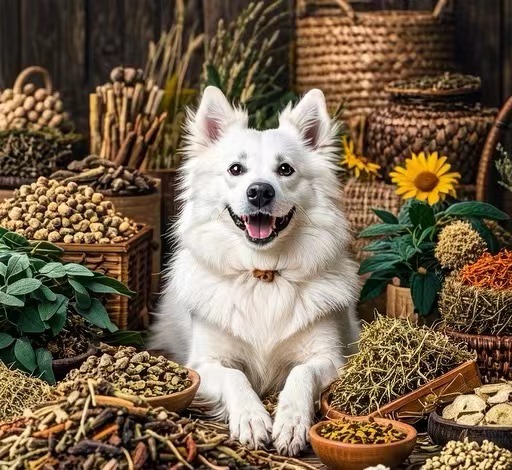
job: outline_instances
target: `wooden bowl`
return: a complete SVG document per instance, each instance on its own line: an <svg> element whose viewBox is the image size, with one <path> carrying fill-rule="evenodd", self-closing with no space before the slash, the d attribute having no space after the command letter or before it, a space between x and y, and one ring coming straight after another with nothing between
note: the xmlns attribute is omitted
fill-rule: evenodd
<svg viewBox="0 0 512 470"><path fill-rule="evenodd" d="M91 356L97 353L98 349L94 346L91 345L86 352L76 356L68 358L56 359L52 360L52 366L55 377L57 381L61 380L72 370L78 368Z"/></svg>
<svg viewBox="0 0 512 470"><path fill-rule="evenodd" d="M449 441L454 440L461 440L467 436L470 441L474 441L480 444L485 440L493 442L500 447L512 450L512 426L473 426L457 424L453 421L444 419L435 411L430 414L428 422L428 433L435 444L444 445Z"/></svg>
<svg viewBox="0 0 512 470"><path fill-rule="evenodd" d="M200 377L198 373L192 369L188 369L188 376L192 383L189 387L184 390L172 394L155 397L145 397L144 399L151 407L162 407L171 412L177 412L186 409L192 402L200 384Z"/></svg>
<svg viewBox="0 0 512 470"><path fill-rule="evenodd" d="M363 470L368 467L380 464L393 468L402 463L412 452L416 443L417 432L413 427L407 424L382 418L376 418L375 421L380 424L387 425L392 424L394 428L404 433L406 437L402 440L386 444L356 444L344 443L324 438L319 435L318 431L326 422L321 422L313 426L309 432L313 449L318 458L328 467L335 470ZM346 418L352 421L365 421L369 418L361 417Z"/></svg>
<svg viewBox="0 0 512 470"><path fill-rule="evenodd" d="M377 411L373 412L368 416L375 417L392 417L399 420L413 423L418 421L418 415L420 418L425 408L425 403L434 402L443 395L448 395L456 393L467 393L482 385L478 367L475 361L468 361L463 364L439 377L431 381L419 388L383 406ZM330 419L337 419L348 416L330 407L329 400L329 388L322 393L321 400L321 410L323 415Z"/></svg>

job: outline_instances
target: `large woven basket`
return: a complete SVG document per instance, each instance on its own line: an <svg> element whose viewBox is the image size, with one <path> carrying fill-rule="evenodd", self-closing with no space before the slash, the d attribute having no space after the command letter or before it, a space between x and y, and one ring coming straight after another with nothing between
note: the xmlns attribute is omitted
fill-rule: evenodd
<svg viewBox="0 0 512 470"><path fill-rule="evenodd" d="M390 101L387 105L373 111L368 117L366 129L366 154L369 159L388 169L400 164L413 153L428 152L437 152L441 155L446 156L453 169L461 173L461 183L465 185L475 185L478 167L484 143L496 115L497 109L483 107L478 101L478 92L469 93L465 90L440 90L435 93L412 89L406 90L389 87Z"/></svg>
<svg viewBox="0 0 512 470"><path fill-rule="evenodd" d="M71 244L57 243L65 252L63 257L64 261L82 264L93 270L103 273L120 281L136 292L135 298L131 299L122 296L110 295L107 301L106 308L112 321L121 329L145 329L149 322L149 304L151 292L151 269L152 253L150 245L152 238L152 229L142 225L138 233L124 243L106 245L94 244Z"/></svg>
<svg viewBox="0 0 512 470"><path fill-rule="evenodd" d="M484 145L479 165L476 186L476 198L480 201L484 201L488 198L489 192L488 190L492 168L497 145L503 137L504 131L512 131L512 96L506 102L499 112L491 128Z"/></svg>
<svg viewBox="0 0 512 470"><path fill-rule="evenodd" d="M315 87L322 89L326 95L329 107L335 110L343 101L347 117L365 115L373 109L385 105L388 101L384 88L390 81L413 76L419 76L454 69L454 24L452 15L441 14L448 0L439 0L434 12L422 11L387 11L355 12L347 0L298 0L296 20L296 86L301 93Z"/></svg>
<svg viewBox="0 0 512 470"><path fill-rule="evenodd" d="M457 341L466 343L470 350L477 353L477 363L479 367L483 383L493 382L501 379L512 380L512 336L504 336L484 335L464 333L450 329L445 329L446 334Z"/></svg>
<svg viewBox="0 0 512 470"><path fill-rule="evenodd" d="M391 185L381 182L365 182L361 181L356 178L350 178L344 186L343 191L343 206L355 239L352 246L355 257L359 261L367 257L369 254L363 251L364 247L372 240L367 238L362 239L356 238L359 232L370 225L381 222L380 220L371 209L379 209L388 211L397 215L402 204L401 198L395 194L395 187Z"/></svg>

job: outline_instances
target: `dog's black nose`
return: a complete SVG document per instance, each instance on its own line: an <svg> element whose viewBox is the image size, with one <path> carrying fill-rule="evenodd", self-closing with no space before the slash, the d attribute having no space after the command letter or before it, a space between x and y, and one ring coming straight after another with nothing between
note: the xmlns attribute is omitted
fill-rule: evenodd
<svg viewBox="0 0 512 470"><path fill-rule="evenodd" d="M261 208L269 204L274 199L275 195L275 190L270 184L261 182L257 182L250 185L247 190L247 197L249 202L254 206L258 208Z"/></svg>

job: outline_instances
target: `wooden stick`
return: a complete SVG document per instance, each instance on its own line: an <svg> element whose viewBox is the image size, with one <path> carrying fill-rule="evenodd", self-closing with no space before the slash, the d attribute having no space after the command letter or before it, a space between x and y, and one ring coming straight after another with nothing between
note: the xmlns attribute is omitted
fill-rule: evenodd
<svg viewBox="0 0 512 470"><path fill-rule="evenodd" d="M149 114L151 119L155 118L160 108L160 106L164 96L164 90L160 89L157 90L157 91Z"/></svg>
<svg viewBox="0 0 512 470"><path fill-rule="evenodd" d="M142 135L138 135L130 155L129 164L130 168L138 169L144 158L144 138Z"/></svg>
<svg viewBox="0 0 512 470"><path fill-rule="evenodd" d="M120 142L124 141L126 134L126 126L128 110L128 98L126 94L127 93L125 93L122 98L122 99L121 111L119 120Z"/></svg>
<svg viewBox="0 0 512 470"><path fill-rule="evenodd" d="M129 164L129 159L132 149L133 145L136 140L136 136L135 132L131 131L127 135L122 144L114 160L117 165L121 165L125 166Z"/></svg>
<svg viewBox="0 0 512 470"><path fill-rule="evenodd" d="M100 127L99 104L99 96L95 93L89 94L89 116L90 138L90 148L92 154L96 154L100 151L101 143Z"/></svg>

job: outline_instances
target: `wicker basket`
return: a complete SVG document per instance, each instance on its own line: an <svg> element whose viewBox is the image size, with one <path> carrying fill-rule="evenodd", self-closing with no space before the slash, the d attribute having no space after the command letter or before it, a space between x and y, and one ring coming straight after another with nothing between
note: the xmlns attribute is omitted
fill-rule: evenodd
<svg viewBox="0 0 512 470"><path fill-rule="evenodd" d="M397 215L402 204L402 199L395 194L395 187L381 182L363 182L355 178L352 178L348 180L343 189L343 206L353 232L356 237L353 243L353 249L356 259L360 261L370 255L362 250L372 239L366 238L362 239L356 238L359 232L370 225L381 222L372 210L374 208L385 210Z"/></svg>
<svg viewBox="0 0 512 470"><path fill-rule="evenodd" d="M149 304L151 292L151 261L152 255L150 247L152 236L152 228L141 226L139 232L124 243L106 245L94 244L58 244L65 252L63 257L64 261L82 264L93 270L101 272L122 282L138 294L132 299L113 295L108 298L106 308L112 321L121 329L145 329L149 322Z"/></svg>
<svg viewBox="0 0 512 470"><path fill-rule="evenodd" d="M477 352L477 363L484 383L489 383L501 379L512 380L512 336L497 336L472 334L464 333L450 329L445 329L446 334L457 341L466 343L470 350Z"/></svg>
<svg viewBox="0 0 512 470"><path fill-rule="evenodd" d="M329 107L335 109L344 102L346 117L365 115L373 109L387 104L387 95L383 89L389 82L402 78L425 75L454 68L454 23L451 15L440 16L448 0L439 0L434 12L404 11L389 11L355 12L347 0L299 0L297 4L296 27L296 86L301 93L315 87L322 89L326 95Z"/></svg>
<svg viewBox="0 0 512 470"><path fill-rule="evenodd" d="M373 111L368 117L366 131L366 153L369 159L388 169L400 164L413 153L428 152L437 152L447 157L454 170L461 173L461 183L465 185L475 184L478 166L485 140L495 118L496 109L482 107L477 99L478 93L469 93L465 90L439 90L435 94L429 91L396 89L389 87L391 102L386 106Z"/></svg>
<svg viewBox="0 0 512 470"><path fill-rule="evenodd" d="M16 79L12 89L7 89L0 93L0 130L30 128L37 130L48 127L64 131L69 131L71 127L68 114L63 112L60 94L54 91L48 70L39 66L32 66L23 70ZM37 89L32 83L27 83L29 78L39 74L45 87Z"/></svg>
<svg viewBox="0 0 512 470"><path fill-rule="evenodd" d="M497 145L503 136L503 130L512 130L512 96L506 102L499 112L489 133L482 152L482 156L480 160L476 185L476 198L480 201L485 201L488 196L489 177L491 172Z"/></svg>

